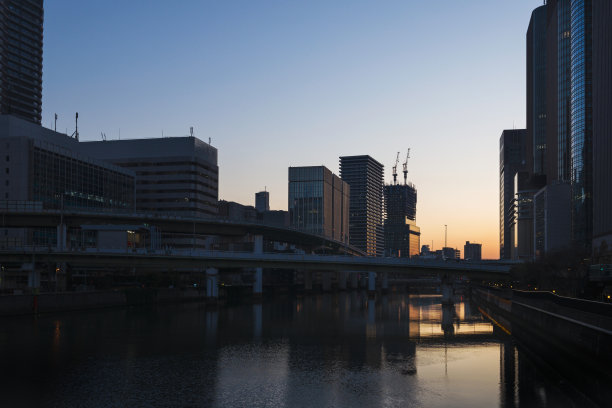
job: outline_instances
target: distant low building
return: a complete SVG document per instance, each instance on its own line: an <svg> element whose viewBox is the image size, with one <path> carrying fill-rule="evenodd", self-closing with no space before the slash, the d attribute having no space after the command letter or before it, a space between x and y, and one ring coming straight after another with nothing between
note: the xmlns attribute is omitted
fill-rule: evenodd
<svg viewBox="0 0 612 408"><path fill-rule="evenodd" d="M482 244L475 243L471 243L467 240L464 246L464 259L467 260L478 260L478 261L482 259L481 250L482 252Z"/></svg>
<svg viewBox="0 0 612 408"><path fill-rule="evenodd" d="M443 247L441 251L442 257L444 259L460 259L460 250L454 248L448 247Z"/></svg>
<svg viewBox="0 0 612 408"><path fill-rule="evenodd" d="M257 210L253 206L249 206L245 205L235 202L230 201L220 200L218 204L218 216L221 218L225 218L233 221L242 222L256 222L258 218Z"/></svg>

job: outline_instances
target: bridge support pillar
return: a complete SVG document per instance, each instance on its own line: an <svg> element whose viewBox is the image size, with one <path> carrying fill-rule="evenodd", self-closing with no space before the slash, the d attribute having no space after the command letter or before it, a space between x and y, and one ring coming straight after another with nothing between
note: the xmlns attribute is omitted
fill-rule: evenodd
<svg viewBox="0 0 612 408"><path fill-rule="evenodd" d="M321 273L322 287L323 291L326 292L330 292L331 290L332 284L331 279L332 277L330 272L325 271Z"/></svg>
<svg viewBox="0 0 612 408"><path fill-rule="evenodd" d="M447 276L443 276L445 277L442 277L440 285L441 285L442 303L443 304L453 304L453 287L451 279Z"/></svg>
<svg viewBox="0 0 612 408"><path fill-rule="evenodd" d="M389 289L388 278L388 272L384 272L383 274L382 272L381 286L383 294L384 293L388 293Z"/></svg>
<svg viewBox="0 0 612 408"><path fill-rule="evenodd" d="M255 268L254 276L253 289L253 296L256 298L261 298L263 293L263 268Z"/></svg>
<svg viewBox="0 0 612 408"><path fill-rule="evenodd" d="M376 292L376 273L374 272L368 272L368 293L370 297L374 297Z"/></svg>
<svg viewBox="0 0 612 408"><path fill-rule="evenodd" d="M34 266L28 273L28 288L35 290L39 288L40 288L41 279L40 272L39 270L38 272Z"/></svg>
<svg viewBox="0 0 612 408"><path fill-rule="evenodd" d="M310 271L304 271L303 273L304 287L304 291L307 292L312 292L312 279L313 281L312 272Z"/></svg>
<svg viewBox="0 0 612 408"><path fill-rule="evenodd" d="M253 333L255 338L257 339L261 338L262 334L262 304L254 304L253 307Z"/></svg>
<svg viewBox="0 0 612 408"><path fill-rule="evenodd" d="M347 288L347 278L348 272L344 271L337 272L338 289L344 292Z"/></svg>
<svg viewBox="0 0 612 408"><path fill-rule="evenodd" d="M253 295L255 299L262 297L263 291L263 268L259 267L255 269L255 273L253 287ZM254 235L254 253L259 254L263 253L263 235Z"/></svg>
<svg viewBox="0 0 612 408"><path fill-rule="evenodd" d="M56 248L58 251L62 251L66 250L67 233L66 224L61 224L56 227L57 233L57 244Z"/></svg>
<svg viewBox="0 0 612 408"><path fill-rule="evenodd" d="M357 272L351 272L350 274L349 272L350 285L350 289L356 290L359 289L359 273Z"/></svg>
<svg viewBox="0 0 612 408"><path fill-rule="evenodd" d="M219 294L218 291L218 270L215 268L207 268L206 271L206 290L207 300L210 302L217 302Z"/></svg>

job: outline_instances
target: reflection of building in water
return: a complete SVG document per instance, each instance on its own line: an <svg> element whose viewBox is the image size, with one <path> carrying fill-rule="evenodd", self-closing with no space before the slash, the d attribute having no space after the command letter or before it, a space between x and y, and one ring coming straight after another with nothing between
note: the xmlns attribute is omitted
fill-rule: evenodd
<svg viewBox="0 0 612 408"><path fill-rule="evenodd" d="M518 352L515 347L510 341L500 342L500 396L501 398L500 405L506 407L511 407L516 406L520 400L518 394L519 390L518 369Z"/></svg>

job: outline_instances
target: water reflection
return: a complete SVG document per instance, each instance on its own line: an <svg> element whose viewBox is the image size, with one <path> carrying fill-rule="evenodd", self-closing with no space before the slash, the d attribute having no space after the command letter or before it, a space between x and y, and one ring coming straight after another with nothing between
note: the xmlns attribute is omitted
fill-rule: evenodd
<svg viewBox="0 0 612 408"><path fill-rule="evenodd" d="M511 337L497 329L463 298L456 298L454 304L442 305L439 296L398 294L369 299L365 292L344 293L281 299L261 304L209 308L199 304L170 305L151 309L124 309L68 314L51 317L5 319L0 336L0 360L3 372L13 373L9 380L0 383L0 391L10 406L78 406L95 407L118 406L292 406L394 406L457 407L490 406L510 407L567 405L576 400L559 386L556 377L540 370L515 346Z"/></svg>

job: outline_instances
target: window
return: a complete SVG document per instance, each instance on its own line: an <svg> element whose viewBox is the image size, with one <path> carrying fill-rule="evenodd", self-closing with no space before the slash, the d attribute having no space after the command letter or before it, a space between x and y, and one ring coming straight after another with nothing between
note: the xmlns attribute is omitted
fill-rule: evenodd
<svg viewBox="0 0 612 408"><path fill-rule="evenodd" d="M6 174L9 174L9 169L8 166L5 170Z"/></svg>
<svg viewBox="0 0 612 408"><path fill-rule="evenodd" d="M6 162L9 162L10 161L10 157L8 154L6 157Z"/></svg>

